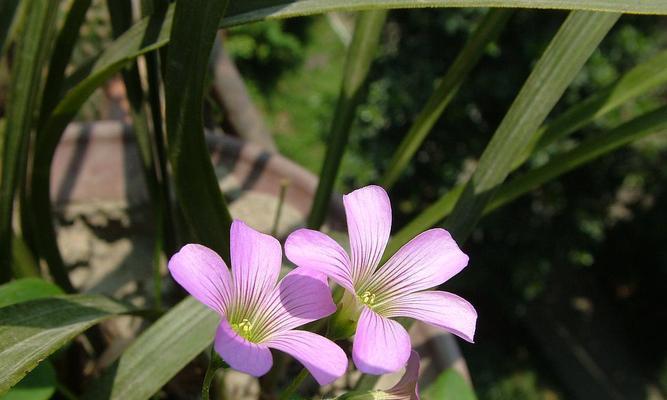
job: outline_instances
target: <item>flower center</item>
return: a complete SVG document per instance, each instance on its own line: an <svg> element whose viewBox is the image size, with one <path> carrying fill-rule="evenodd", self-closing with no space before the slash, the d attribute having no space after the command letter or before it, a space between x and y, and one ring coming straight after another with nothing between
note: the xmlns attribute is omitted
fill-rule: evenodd
<svg viewBox="0 0 667 400"><path fill-rule="evenodd" d="M251 342L253 331L253 324L247 318L243 318L240 322L231 324L233 330L238 334Z"/></svg>
<svg viewBox="0 0 667 400"><path fill-rule="evenodd" d="M364 291L359 297L361 301L361 302L370 307L371 307L375 304L376 296L375 294L369 291Z"/></svg>

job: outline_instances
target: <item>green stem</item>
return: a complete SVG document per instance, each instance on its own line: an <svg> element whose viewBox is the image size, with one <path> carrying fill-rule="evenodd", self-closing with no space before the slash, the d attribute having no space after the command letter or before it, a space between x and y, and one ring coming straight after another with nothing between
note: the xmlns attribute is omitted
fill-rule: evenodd
<svg viewBox="0 0 667 400"><path fill-rule="evenodd" d="M210 387L213 380L215 376L216 371L220 368L224 368L225 364L212 347L211 349L211 354L207 369L205 375L202 387L202 400L209 400L210 392Z"/></svg>
<svg viewBox="0 0 667 400"><path fill-rule="evenodd" d="M271 232L271 235L275 237L278 232L279 223L282 212L283 207L286 193L288 187L290 183L286 178L280 182L280 189L277 208Z"/></svg>
<svg viewBox="0 0 667 400"><path fill-rule="evenodd" d="M357 19L353 38L347 54L343 80L328 140L327 150L316 193L307 223L308 227L312 229L318 229L323 224L327 214L334 185L346 147L358 104L362 100L370 66L374 58L388 10L375 10L360 13Z"/></svg>
<svg viewBox="0 0 667 400"><path fill-rule="evenodd" d="M307 369L303 368L297 376L283 392L280 396L278 400L289 400L296 392L300 387L305 378L310 374Z"/></svg>

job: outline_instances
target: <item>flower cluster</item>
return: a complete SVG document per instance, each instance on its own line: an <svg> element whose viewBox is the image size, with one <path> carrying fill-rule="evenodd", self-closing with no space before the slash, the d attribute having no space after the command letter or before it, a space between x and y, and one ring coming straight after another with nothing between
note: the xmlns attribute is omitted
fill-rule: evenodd
<svg viewBox="0 0 667 400"><path fill-rule="evenodd" d="M461 271L468 264L468 258L446 230L437 228L423 232L400 249L383 266L379 266L390 235L392 216L390 201L386 192L378 186L367 186L344 196L350 246L350 255L336 242L319 231L300 229L290 234L285 243L285 255L297 267L278 282L282 256L280 243L272 237L255 231L240 221L234 221L231 230L231 274L225 263L215 252L201 245L191 244L185 246L169 260L169 269L174 279L199 301L219 313L221 320L215 336L214 348L232 368L258 377L269 371L272 365L271 348L286 352L302 363L322 386L345 374L348 361L344 351L332 341L320 335L295 328L330 315L336 311L327 277L346 290L337 313L344 313L356 326L352 350L353 363L362 373L383 374L399 370L411 360L418 360L415 354L411 359L411 344L407 331L392 318L408 317L442 328L468 341L473 341L477 315L472 305L465 300L451 293L431 289L440 285Z"/></svg>

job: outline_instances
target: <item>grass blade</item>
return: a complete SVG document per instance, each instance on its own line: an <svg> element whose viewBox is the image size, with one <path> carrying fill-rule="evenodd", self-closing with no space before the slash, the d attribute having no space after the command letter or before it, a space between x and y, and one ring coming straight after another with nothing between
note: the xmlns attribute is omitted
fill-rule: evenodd
<svg viewBox="0 0 667 400"><path fill-rule="evenodd" d="M667 129L667 107L663 107L635 118L610 131L588 139L580 144L574 149L555 157L546 164L540 167L525 173L504 184L490 203L486 207L484 213L488 213L551 180L586 163L590 162L598 158L638 139Z"/></svg>
<svg viewBox="0 0 667 400"><path fill-rule="evenodd" d="M0 394L5 392L44 359L77 335L99 322L116 315L136 312L133 308L102 296L92 295L69 295L71 296L52 297L15 304L0 308Z"/></svg>
<svg viewBox="0 0 667 400"><path fill-rule="evenodd" d="M4 54L5 45L9 36L10 29L15 17L17 9L19 4L19 0L5 0L0 3L0 56L1 58Z"/></svg>
<svg viewBox="0 0 667 400"><path fill-rule="evenodd" d="M401 142L393 155L388 169L379 183L389 190L397 180L449 103L454 97L469 72L477 63L483 54L488 44L495 39L510 17L512 10L506 9L490 9L479 22L477 27L440 82L422 110L415 119L407 134Z"/></svg>
<svg viewBox="0 0 667 400"><path fill-rule="evenodd" d="M160 47L167 43L171 27L172 17L169 13L165 15L155 15L140 21L114 42L98 57L92 67L86 66L86 70L90 69L83 79L71 89L67 93L54 109L47 121L38 132L33 163L33 173L29 197L34 216L34 226L40 229L34 229L34 239L40 254L46 260L52 275L65 290L68 281L66 270L58 249L52 218L50 198L50 169L56 147L67 125L76 114L81 106L99 86L114 74L120 71L128 62L145 53Z"/></svg>
<svg viewBox="0 0 667 400"><path fill-rule="evenodd" d="M15 280L0 286L0 308L19 303L40 298L55 296L64 294L59 287L49 282L39 278L25 278Z"/></svg>
<svg viewBox="0 0 667 400"><path fill-rule="evenodd" d="M149 398L155 393L194 358L211 344L219 319L217 314L204 306L192 297L188 297L169 311L136 339L123 353L118 361L106 370L100 378L92 383L84 395L82 399L141 400Z"/></svg>
<svg viewBox="0 0 667 400"><path fill-rule="evenodd" d="M16 57L9 89L2 155L2 176L0 182L0 282L7 281L11 275L11 249L13 206L15 193L22 179L22 171L24 171L33 119L33 111L38 103L38 93L41 86L41 71L46 60L50 42L49 37L54 25L59 2L48 0L34 0L28 5L27 18L16 52Z"/></svg>
<svg viewBox="0 0 667 400"><path fill-rule="evenodd" d="M667 51L663 51L647 61L636 66L628 71L611 86L596 93L567 110L559 116L543 125L536 134L531 144L513 164L513 170L528 158L529 153L541 150L556 141L574 132L597 118L601 117L628 101L656 89L667 82ZM464 185L460 184L454 187L395 234L388 246L387 254L391 254L417 234L435 225L451 213L458 198L462 192Z"/></svg>
<svg viewBox="0 0 667 400"><path fill-rule="evenodd" d="M349 132L355 117L357 107L364 95L364 88L371 63L375 56L377 47L387 14L387 11L371 11L358 14L352 41L348 50L341 89L331 127L325 159L320 175L319 183L307 223L309 228L317 229L324 223L335 181L349 136Z"/></svg>
<svg viewBox="0 0 667 400"><path fill-rule="evenodd" d="M217 181L204 138L202 110L208 62L218 27L227 5L227 1L177 0L166 65L165 88L168 143L168 151L174 179L174 187L183 213L194 234L197 241L211 247L229 261L229 231L231 224L231 218Z"/></svg>
<svg viewBox="0 0 667 400"><path fill-rule="evenodd" d="M233 2L230 6L226 17L223 21L224 26L236 25L268 19L278 19L340 11L359 11L383 9L463 7L476 7L491 8L496 7L513 8L548 9L601 11L623 13L656 14L667 15L667 3L663 0L547 0L392 0L339 0L335 1L325 0L247 0Z"/></svg>
<svg viewBox="0 0 667 400"><path fill-rule="evenodd" d="M62 96L66 68L69 63L79 35L79 31L85 19L86 13L91 4L92 0L74 0L70 8L62 28L57 37L49 66L39 115L40 119L40 126L44 123Z"/></svg>
<svg viewBox="0 0 667 400"><path fill-rule="evenodd" d="M534 150L540 150L586 125L591 121L609 112L632 99L656 89L667 82L667 51L662 51L649 60L634 67L626 73L612 85L594 94L566 111L553 120L542 126L533 145L528 148L515 164L515 168L526 160Z"/></svg>
<svg viewBox="0 0 667 400"><path fill-rule="evenodd" d="M456 240L464 241L480 217L486 205L492 198L495 191L511 171L515 159L521 156L533 140L539 127L582 66L620 16L615 13L600 13L585 11L572 11L538 62L483 153L476 170L463 192L446 223Z"/></svg>

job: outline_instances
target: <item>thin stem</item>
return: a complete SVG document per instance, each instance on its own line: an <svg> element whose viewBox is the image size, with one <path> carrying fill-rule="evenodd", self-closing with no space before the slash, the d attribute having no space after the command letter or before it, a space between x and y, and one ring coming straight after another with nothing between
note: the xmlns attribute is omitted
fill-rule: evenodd
<svg viewBox="0 0 667 400"><path fill-rule="evenodd" d="M209 400L210 389L211 383L215 376L215 372L220 368L224 368L224 363L212 346L209 362L205 375L202 387L202 400Z"/></svg>
<svg viewBox="0 0 667 400"><path fill-rule="evenodd" d="M300 387L303 381L309 374L307 369L303 368L297 376L283 392L280 396L278 400L289 400L296 392Z"/></svg>
<svg viewBox="0 0 667 400"><path fill-rule="evenodd" d="M279 223L285 199L286 192L289 185L290 181L286 179L282 179L280 183L280 189L277 208L271 232L271 236L276 236L278 231Z"/></svg>

